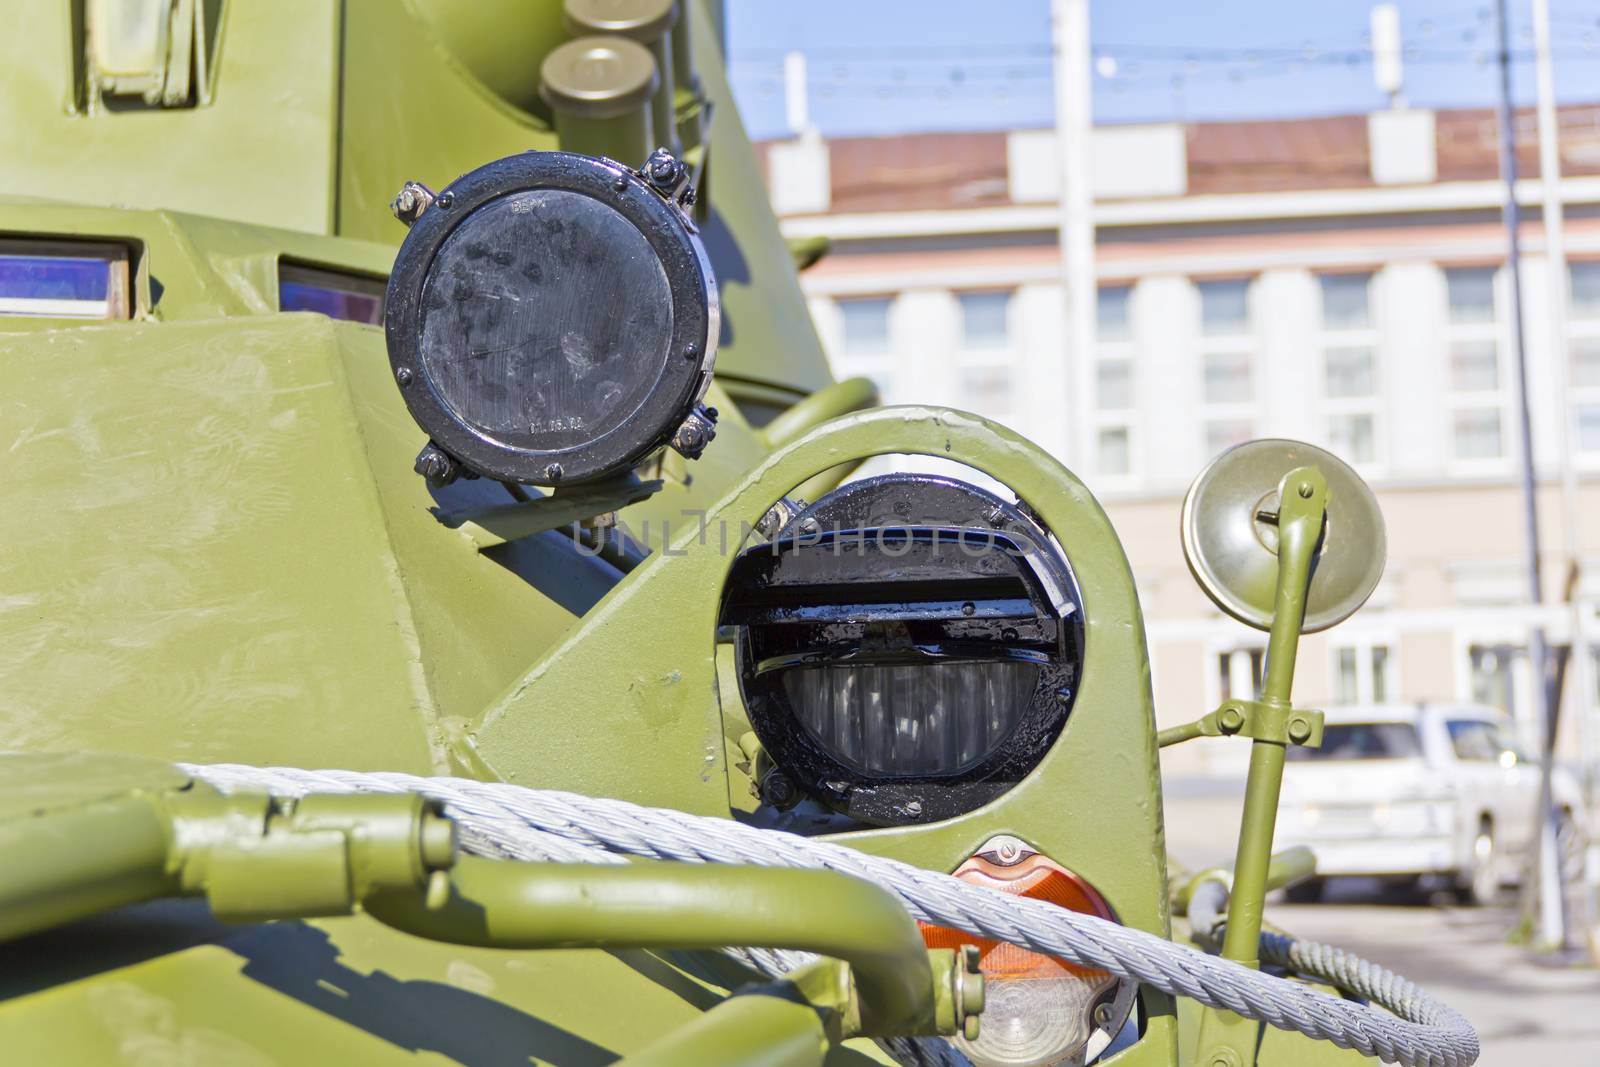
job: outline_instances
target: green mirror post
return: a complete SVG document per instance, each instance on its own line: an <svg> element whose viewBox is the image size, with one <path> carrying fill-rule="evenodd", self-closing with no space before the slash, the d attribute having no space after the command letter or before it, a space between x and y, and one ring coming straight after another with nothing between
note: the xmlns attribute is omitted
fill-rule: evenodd
<svg viewBox="0 0 1600 1067"><path fill-rule="evenodd" d="M1310 739L1291 736L1298 723L1302 733L1310 726L1306 717L1295 715L1291 702L1293 678L1309 586L1322 537L1328 502L1327 482L1317 467L1307 466L1288 471L1279 485L1277 586L1261 699L1248 705L1252 748L1222 951L1223 957L1253 966L1258 963L1258 948L1271 861L1273 837L1287 745ZM1254 1062L1256 1023L1214 1010L1208 1011L1200 1032L1200 1046L1206 1053L1197 1062L1218 1067L1247 1067Z"/></svg>

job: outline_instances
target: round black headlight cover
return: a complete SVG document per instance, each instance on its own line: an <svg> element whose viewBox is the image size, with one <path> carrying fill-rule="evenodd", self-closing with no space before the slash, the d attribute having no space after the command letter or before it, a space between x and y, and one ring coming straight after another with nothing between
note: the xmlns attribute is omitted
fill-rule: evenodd
<svg viewBox="0 0 1600 1067"><path fill-rule="evenodd" d="M937 476L896 474L846 485L796 516L771 544L750 548L733 564L721 618L734 631L745 707L764 750L796 786L838 812L869 824L890 825L943 819L976 808L1011 788L1038 764L1059 735L1072 708L1082 663L1082 621L1078 591L1064 555L1026 510L967 483Z"/></svg>
<svg viewBox="0 0 1600 1067"><path fill-rule="evenodd" d="M417 218L398 254L389 285L385 323L389 358L408 408L435 444L473 472L496 479L548 486L592 480L623 472L670 439L709 384L719 325L717 286L692 221L675 200L633 170L608 160L560 152L531 152L489 163L454 182Z"/></svg>

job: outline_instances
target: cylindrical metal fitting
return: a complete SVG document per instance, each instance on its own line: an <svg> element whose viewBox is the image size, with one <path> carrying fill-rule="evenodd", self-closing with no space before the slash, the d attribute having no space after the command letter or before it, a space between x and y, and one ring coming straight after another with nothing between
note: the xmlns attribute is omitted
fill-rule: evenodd
<svg viewBox="0 0 1600 1067"><path fill-rule="evenodd" d="M584 37L562 45L548 55L541 68L541 93L553 111L562 150L612 158L630 165L639 165L652 149L654 141L650 103L659 83L655 60L647 48L621 36Z"/></svg>
<svg viewBox="0 0 1600 1067"><path fill-rule="evenodd" d="M700 81L695 67L692 41L690 4L684 3L671 30L671 40L674 88L676 97L676 106L682 118L679 127L679 137L686 147L698 146L702 139L699 108L693 106L701 94Z"/></svg>
<svg viewBox="0 0 1600 1067"><path fill-rule="evenodd" d="M675 117L676 100L674 86L674 25L679 22L677 0L564 0L564 10L568 29L575 35L617 36L637 42L649 49L656 62L659 79L651 104L653 125L657 146L666 147L676 155L681 152Z"/></svg>

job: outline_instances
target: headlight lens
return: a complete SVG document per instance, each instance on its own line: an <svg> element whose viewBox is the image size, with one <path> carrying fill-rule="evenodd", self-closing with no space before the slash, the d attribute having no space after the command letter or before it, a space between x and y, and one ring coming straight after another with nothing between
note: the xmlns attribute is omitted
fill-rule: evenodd
<svg viewBox="0 0 1600 1067"><path fill-rule="evenodd" d="M1041 664L1027 661L944 661L929 657L920 661L902 664L840 664L791 668L781 673L781 685L795 716L817 743L830 749L847 765L870 775L949 774L966 770L996 748L1016 726L1038 684Z"/></svg>
<svg viewBox="0 0 1600 1067"><path fill-rule="evenodd" d="M734 565L722 620L735 628L746 709L763 747L797 786L842 813L872 824L900 824L948 817L985 804L1029 772L1059 735L1076 693L1081 662L1081 624L1078 594L1064 558L1024 509L961 481L920 475L892 475L847 485L799 514L772 544L749 550Z"/></svg>

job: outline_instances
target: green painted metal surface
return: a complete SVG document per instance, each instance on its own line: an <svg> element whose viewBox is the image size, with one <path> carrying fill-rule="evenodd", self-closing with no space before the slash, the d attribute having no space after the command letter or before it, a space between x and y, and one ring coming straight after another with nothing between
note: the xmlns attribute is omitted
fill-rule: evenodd
<svg viewBox="0 0 1600 1067"><path fill-rule="evenodd" d="M131 321L99 323L0 318L9 501L0 519L0 748L33 751L111 750L110 763L68 756L52 781L0 782L0 816L71 795L98 814L57 844L102 877L154 855L153 826L94 806L130 791L175 789L170 771L136 757L494 775L726 817L750 805L731 755L748 725L714 635L721 590L739 538L786 491L822 492L864 457L900 451L959 459L1012 486L1060 538L1082 587L1086 632L1083 684L1062 739L1031 776L987 807L941 824L850 834L854 846L948 871L997 833L1015 834L1089 880L1128 925L1169 933L1154 719L1139 602L1116 534L1083 484L1033 444L970 415L924 408L857 410L876 401L862 382L832 383L722 70L718 2L685 5L702 98L680 92L691 157L707 159L704 236L721 288L723 337L709 402L723 411L715 445L693 465L670 455L638 472L661 490L621 509L621 523L654 554L625 578L589 562L557 531L474 540L439 514L508 502L483 484L434 495L410 468L423 439L393 387L378 328L278 311L278 268L285 261L383 278L402 233L386 204L406 178L439 187L498 155L559 146L533 72L566 35L555 0L454 5L425 0L201 0L218 21L213 92L193 108L90 107L77 71L83 4L27 6L1 39L0 236L115 241L131 251ZM753 975L718 957L626 947L516 951L411 937L363 915L222 926L199 901L160 901L97 913L136 895L79 900L81 920L0 949L0 1046L19 1062L610 1064L626 1054L677 1056L665 1034L700 1035L728 1061L814 1062L841 1032L810 1007L780 995L727 996ZM1116 1062L1171 1065L1187 1055L1197 1025L1188 1006L1145 992L1143 1037ZM1253 1026L1263 1063L1347 1062L1350 1053ZM871 941L881 923L853 910L823 932L842 955ZM832 1064L880 1055L855 1041L826 1055Z"/></svg>

